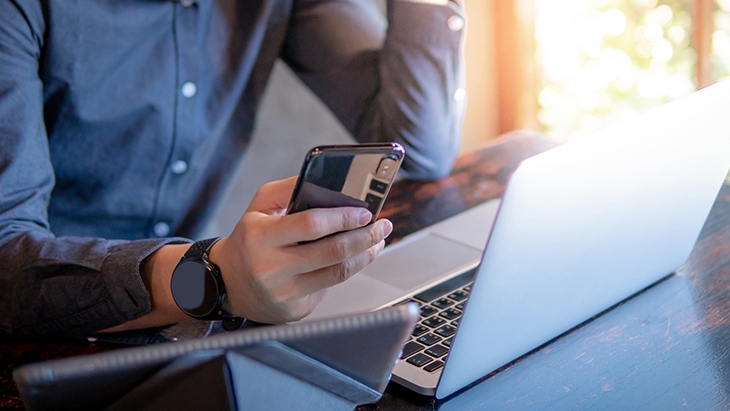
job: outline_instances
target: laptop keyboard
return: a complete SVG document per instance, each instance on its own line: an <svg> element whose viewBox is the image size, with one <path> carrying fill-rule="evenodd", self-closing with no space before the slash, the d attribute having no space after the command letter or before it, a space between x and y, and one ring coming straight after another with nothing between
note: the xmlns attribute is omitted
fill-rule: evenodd
<svg viewBox="0 0 730 411"><path fill-rule="evenodd" d="M442 368L448 355L449 350L471 288L475 269L449 280L413 297L409 302L417 303L420 307L421 319L415 327L410 339L405 345L400 359L413 366L420 368L428 372L433 372Z"/></svg>

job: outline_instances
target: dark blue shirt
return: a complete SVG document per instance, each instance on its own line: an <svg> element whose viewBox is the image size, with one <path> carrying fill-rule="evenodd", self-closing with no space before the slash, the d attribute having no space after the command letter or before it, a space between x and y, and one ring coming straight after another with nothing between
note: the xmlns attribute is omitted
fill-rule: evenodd
<svg viewBox="0 0 730 411"><path fill-rule="evenodd" d="M202 0L192 1L128 0L59 1L13 0L0 2L0 259L0 332L5 334L84 335L137 318L151 311L149 297L139 275L139 262L163 245L195 234L208 217L249 142L257 109L276 58L281 58L326 104L358 141L399 141L409 153L402 171L410 178L435 178L447 174L457 153L464 104L460 52L464 16L457 5L440 6L419 4L404 0L389 0L386 21L371 1L273 0Z"/></svg>

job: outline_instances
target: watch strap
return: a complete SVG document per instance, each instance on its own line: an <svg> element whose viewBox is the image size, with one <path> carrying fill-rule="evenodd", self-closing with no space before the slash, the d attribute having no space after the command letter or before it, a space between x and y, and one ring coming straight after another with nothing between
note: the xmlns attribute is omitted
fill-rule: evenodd
<svg viewBox="0 0 730 411"><path fill-rule="evenodd" d="M208 239L197 241L191 245L183 257L184 258L194 257L197 256L201 256L208 253L214 244L220 240L220 237L216 237Z"/></svg>
<svg viewBox="0 0 730 411"><path fill-rule="evenodd" d="M218 242L222 237L213 237L213 238L197 241L192 244L183 256L183 259L192 258L196 258L201 260L205 259L208 263L217 267L217 266L209 260L209 254L214 244ZM241 317L235 316L220 308L218 311L222 314L205 319L214 320L222 320L222 327L227 331L233 331L239 329L246 321L246 319ZM225 287L221 277L219 282Z"/></svg>

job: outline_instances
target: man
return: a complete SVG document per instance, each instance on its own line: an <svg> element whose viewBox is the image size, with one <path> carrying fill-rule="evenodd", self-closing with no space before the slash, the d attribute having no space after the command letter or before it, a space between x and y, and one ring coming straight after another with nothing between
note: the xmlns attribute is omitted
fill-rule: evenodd
<svg viewBox="0 0 730 411"><path fill-rule="evenodd" d="M310 313L327 288L346 279L376 258L393 226L385 219L368 226L369 214L360 208L317 209L291 215L284 214L295 179L270 183L261 188L229 237L191 247L189 242L209 214L250 139L257 107L276 58L281 58L318 95L358 141L398 141L406 147L405 177L424 179L446 176L458 150L463 101L460 48L465 17L455 0L387 0L387 23L370 0L131 0L65 1L7 0L0 3L0 262L0 332L11 335L88 336L101 331L120 331L161 326L187 320L170 291L171 277L183 254L205 245L208 259L218 267L227 293L220 311L255 321L275 323L300 319Z"/></svg>

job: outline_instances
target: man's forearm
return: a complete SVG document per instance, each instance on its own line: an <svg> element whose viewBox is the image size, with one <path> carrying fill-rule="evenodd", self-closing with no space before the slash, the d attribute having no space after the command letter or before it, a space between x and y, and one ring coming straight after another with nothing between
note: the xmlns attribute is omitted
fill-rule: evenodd
<svg viewBox="0 0 730 411"><path fill-rule="evenodd" d="M102 331L103 332L115 332L160 326L183 321L189 318L178 308L173 299L170 290L170 283L172 272L191 244L170 244L164 246L145 259L140 266L140 275L150 295L152 309L150 313L139 318Z"/></svg>

